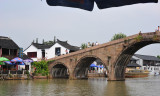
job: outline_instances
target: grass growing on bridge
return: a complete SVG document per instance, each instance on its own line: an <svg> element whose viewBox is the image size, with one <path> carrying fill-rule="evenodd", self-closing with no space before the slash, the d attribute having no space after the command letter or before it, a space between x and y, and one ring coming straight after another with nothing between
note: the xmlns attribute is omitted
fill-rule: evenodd
<svg viewBox="0 0 160 96"><path fill-rule="evenodd" d="M143 40L143 37L140 35L139 35L135 38L137 42L141 42L139 41Z"/></svg>

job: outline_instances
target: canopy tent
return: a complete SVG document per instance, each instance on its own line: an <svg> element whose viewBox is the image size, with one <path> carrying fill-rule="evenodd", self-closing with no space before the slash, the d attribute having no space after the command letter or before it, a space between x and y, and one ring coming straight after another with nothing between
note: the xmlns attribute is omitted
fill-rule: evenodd
<svg viewBox="0 0 160 96"><path fill-rule="evenodd" d="M22 61L24 62L26 66L26 71L27 69L30 73L31 71L31 63L34 61L31 59L26 59Z"/></svg>
<svg viewBox="0 0 160 96"><path fill-rule="evenodd" d="M94 64L91 64L90 67L98 67Z"/></svg>
<svg viewBox="0 0 160 96"><path fill-rule="evenodd" d="M104 68L103 65L98 65L98 68Z"/></svg>

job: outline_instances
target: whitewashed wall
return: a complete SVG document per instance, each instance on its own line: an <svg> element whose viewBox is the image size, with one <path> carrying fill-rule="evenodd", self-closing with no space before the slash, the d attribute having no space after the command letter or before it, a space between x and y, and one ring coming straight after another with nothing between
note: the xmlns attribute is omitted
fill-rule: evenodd
<svg viewBox="0 0 160 96"><path fill-rule="evenodd" d="M55 44L51 47L49 49L45 49L45 58L48 59L56 57L55 56L55 48L60 47L61 49L61 55L66 54L66 48L61 45L57 43ZM33 45L31 45L28 49L23 52L24 53L27 55L27 52L37 52L37 58L30 58L33 59L33 61L38 61L42 59L42 49L38 49ZM68 54L70 50L68 49L67 48L68 52Z"/></svg>
<svg viewBox="0 0 160 96"><path fill-rule="evenodd" d="M47 59L54 58L55 56L55 49L56 47L60 47L61 49L61 55L64 54L66 54L66 50L65 52L66 48L61 45L57 43L53 45L50 49L46 51L47 53L46 57L47 55ZM68 54L70 50L68 49L67 48L68 52Z"/></svg>
<svg viewBox="0 0 160 96"><path fill-rule="evenodd" d="M140 65L141 66L143 66L143 60L135 56L132 56L132 58L136 59L136 63Z"/></svg>
<svg viewBox="0 0 160 96"><path fill-rule="evenodd" d="M41 50L43 49L37 49L37 59L39 62L42 58L42 51Z"/></svg>
<svg viewBox="0 0 160 96"><path fill-rule="evenodd" d="M31 45L30 47L23 52L24 53L27 55L27 52L37 52L37 57L40 57L40 54L38 54L39 51L38 50L35 46ZM37 61L37 58L30 58L34 61Z"/></svg>

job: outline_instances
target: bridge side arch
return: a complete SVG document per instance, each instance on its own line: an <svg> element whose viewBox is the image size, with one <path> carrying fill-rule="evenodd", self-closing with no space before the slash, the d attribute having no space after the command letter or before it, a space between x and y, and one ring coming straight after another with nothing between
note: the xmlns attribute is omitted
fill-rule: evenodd
<svg viewBox="0 0 160 96"><path fill-rule="evenodd" d="M99 59L105 68L107 69L106 62L105 64L104 60L101 59L101 58L94 55L88 55L81 57L77 62L73 72L74 73L74 77L77 78L88 78L87 74L88 76L88 69L91 64L97 59ZM108 73L108 70L107 71Z"/></svg>
<svg viewBox="0 0 160 96"><path fill-rule="evenodd" d="M50 74L52 78L68 78L70 73L69 68L68 66L61 62L53 62L50 66Z"/></svg>

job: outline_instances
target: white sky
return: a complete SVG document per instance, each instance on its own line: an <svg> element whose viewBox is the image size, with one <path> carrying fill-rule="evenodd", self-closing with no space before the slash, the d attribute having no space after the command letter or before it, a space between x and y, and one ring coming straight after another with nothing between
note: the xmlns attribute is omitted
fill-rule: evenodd
<svg viewBox="0 0 160 96"><path fill-rule="evenodd" d="M34 39L39 38L40 44L44 38L45 41L49 40L53 40L55 35L59 39L63 41L68 40L69 43L73 45L79 46L83 43L92 42L106 43L111 39L114 34L122 32L128 36L139 33L139 31L146 32L151 32L155 31L160 24L160 3L156 3L136 4L127 6L110 8L101 10L97 8L96 3L92 12L86 11L81 9L68 7L56 6L48 6L45 0L0 0L0 36L5 36L9 37L15 41L20 47L27 48L31 43ZM160 55L160 44L154 44L143 48L136 53L147 55L153 55L155 56Z"/></svg>

